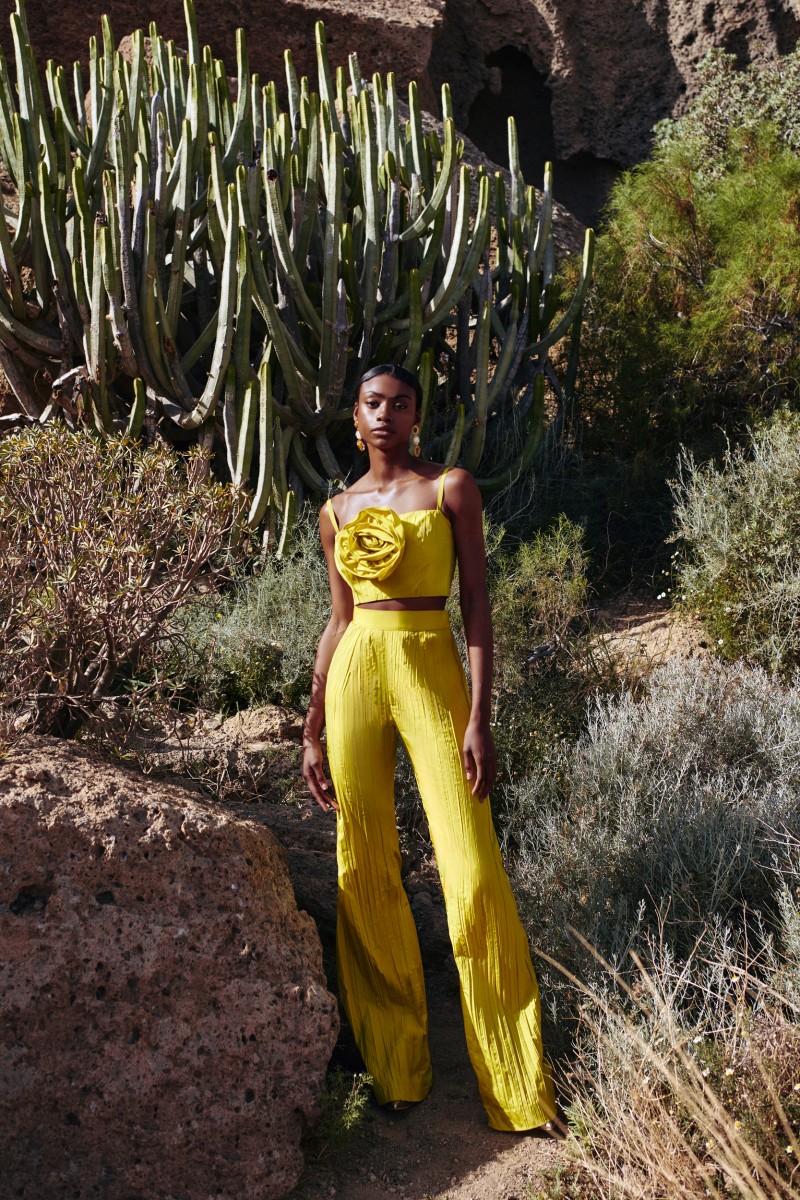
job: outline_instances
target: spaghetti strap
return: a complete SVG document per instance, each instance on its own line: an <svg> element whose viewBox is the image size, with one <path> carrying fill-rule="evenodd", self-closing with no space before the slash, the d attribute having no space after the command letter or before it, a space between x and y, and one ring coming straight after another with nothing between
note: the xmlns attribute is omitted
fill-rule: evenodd
<svg viewBox="0 0 800 1200"><path fill-rule="evenodd" d="M329 511L330 516L335 532L339 533L339 526L333 506L332 502L329 498L327 502L327 507Z"/></svg>
<svg viewBox="0 0 800 1200"><path fill-rule="evenodd" d="M441 511L443 502L445 478L450 468L445 467L442 472L439 478L438 492L437 495L437 511Z"/></svg>

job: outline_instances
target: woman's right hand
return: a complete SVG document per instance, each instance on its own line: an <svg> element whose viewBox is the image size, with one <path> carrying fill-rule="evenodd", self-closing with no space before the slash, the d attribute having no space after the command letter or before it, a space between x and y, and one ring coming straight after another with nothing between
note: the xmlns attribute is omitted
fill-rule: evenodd
<svg viewBox="0 0 800 1200"><path fill-rule="evenodd" d="M322 750L319 738L306 736L303 743L301 773L313 797L325 812L332 810L339 811L339 806L334 796L330 782L326 775Z"/></svg>

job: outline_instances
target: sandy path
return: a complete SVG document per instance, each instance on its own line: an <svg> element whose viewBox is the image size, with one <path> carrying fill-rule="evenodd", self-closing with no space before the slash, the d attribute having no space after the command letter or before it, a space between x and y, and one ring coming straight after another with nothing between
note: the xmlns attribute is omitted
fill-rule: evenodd
<svg viewBox="0 0 800 1200"><path fill-rule="evenodd" d="M381 1200L391 1196L401 1200L534 1200L544 1185L543 1172L563 1160L564 1149L548 1138L495 1132L487 1126L466 1047L454 970L427 971L431 1050L435 1083L427 1101L401 1116L393 1116L371 1107L362 1128L338 1154L308 1165L306 1177L292 1194L293 1200L321 1200L332 1195L342 1200ZM339 1052L343 1066L350 1054L346 1044Z"/></svg>

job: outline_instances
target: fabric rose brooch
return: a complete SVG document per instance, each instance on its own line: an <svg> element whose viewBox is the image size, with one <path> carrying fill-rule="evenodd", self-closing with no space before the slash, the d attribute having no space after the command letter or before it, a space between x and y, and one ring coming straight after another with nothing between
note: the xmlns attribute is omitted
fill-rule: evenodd
<svg viewBox="0 0 800 1200"><path fill-rule="evenodd" d="M399 516L391 508L365 508L355 519L347 523L338 533L335 544L335 561L340 574L352 585L357 580L384 580L396 569L402 559L405 547L405 531Z"/></svg>

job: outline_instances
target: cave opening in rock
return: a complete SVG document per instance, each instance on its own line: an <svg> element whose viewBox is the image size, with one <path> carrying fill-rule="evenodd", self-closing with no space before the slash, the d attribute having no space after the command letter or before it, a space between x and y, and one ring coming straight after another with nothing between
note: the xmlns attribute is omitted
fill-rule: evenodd
<svg viewBox="0 0 800 1200"><path fill-rule="evenodd" d="M554 161L554 196L586 224L596 224L612 184L620 172L618 165L583 152L561 161L557 158L551 106L552 97L544 75L536 69L530 57L515 46L507 45L487 55L485 62L488 73L487 85L478 93L470 106L465 133L492 161L508 166L507 117L514 116L517 126L521 169L526 181L541 187L545 161Z"/></svg>
<svg viewBox="0 0 800 1200"><path fill-rule="evenodd" d="M800 43L800 13L796 13L791 10L791 6L787 7L776 1L768 6L768 18L775 35L779 54L784 55L792 53Z"/></svg>
<svg viewBox="0 0 800 1200"><path fill-rule="evenodd" d="M527 179L540 185L542 163L555 157L555 147L551 109L551 94L541 73L536 70L529 56L512 45L508 45L486 56L485 63L488 73L488 82L470 105L466 135L497 163L505 166L508 162L506 118L513 114L517 124L521 164ZM528 174L535 163L534 173Z"/></svg>
<svg viewBox="0 0 800 1200"><path fill-rule="evenodd" d="M735 56L737 69L744 70L751 62L750 37L754 31L755 22L751 20L728 31L722 40L722 48Z"/></svg>

